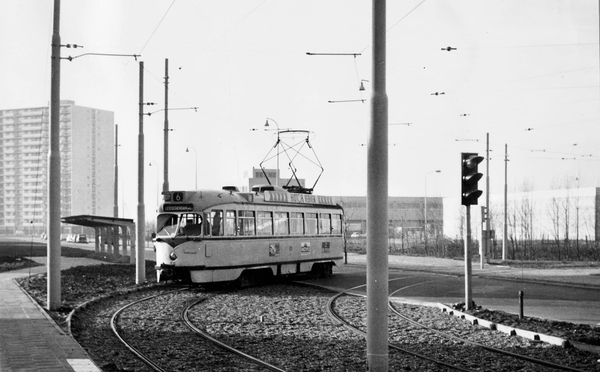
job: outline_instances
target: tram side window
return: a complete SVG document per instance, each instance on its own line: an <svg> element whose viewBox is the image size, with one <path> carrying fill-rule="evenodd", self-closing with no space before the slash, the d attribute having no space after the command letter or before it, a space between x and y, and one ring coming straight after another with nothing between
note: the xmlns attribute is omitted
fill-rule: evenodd
<svg viewBox="0 0 600 372"><path fill-rule="evenodd" d="M316 235L317 233L317 214L315 213L305 213L305 234L308 235Z"/></svg>
<svg viewBox="0 0 600 372"><path fill-rule="evenodd" d="M274 224L275 235L287 235L289 234L288 223L288 213L286 212L275 212L274 215L274 220L275 226Z"/></svg>
<svg viewBox="0 0 600 372"><path fill-rule="evenodd" d="M322 213L320 214L319 215L319 234L331 234L331 225L330 214L326 213Z"/></svg>
<svg viewBox="0 0 600 372"><path fill-rule="evenodd" d="M273 226L272 213L264 211L257 211L257 235L273 235Z"/></svg>
<svg viewBox="0 0 600 372"><path fill-rule="evenodd" d="M206 236L223 236L223 227L222 218L223 212L220 210L214 210L209 213L205 213L205 218L208 223L206 223L204 231Z"/></svg>
<svg viewBox="0 0 600 372"><path fill-rule="evenodd" d="M293 212L291 213L290 214L290 234L293 235L301 235L304 233L303 224L303 214L299 212Z"/></svg>
<svg viewBox="0 0 600 372"><path fill-rule="evenodd" d="M225 215L224 234L227 236L233 236L237 234L236 217L236 211L227 210Z"/></svg>
<svg viewBox="0 0 600 372"><path fill-rule="evenodd" d="M255 218L254 211L239 211L239 217L240 221L239 223L240 231L240 235L251 236L256 235L255 228Z"/></svg>
<svg viewBox="0 0 600 372"><path fill-rule="evenodd" d="M332 225L331 226L331 230L332 234L341 234L342 232L342 222L341 215L335 214L332 217L331 221Z"/></svg>
<svg viewBox="0 0 600 372"><path fill-rule="evenodd" d="M180 216L179 229L181 235L190 236L202 236L202 218L200 214L194 213L187 213Z"/></svg>

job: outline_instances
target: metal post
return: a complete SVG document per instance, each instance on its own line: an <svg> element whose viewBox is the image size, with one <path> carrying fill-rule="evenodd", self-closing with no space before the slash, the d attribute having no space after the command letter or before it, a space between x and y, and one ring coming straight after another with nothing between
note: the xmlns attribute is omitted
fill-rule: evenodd
<svg viewBox="0 0 600 372"><path fill-rule="evenodd" d="M168 78L168 59L165 59L165 97L164 120L164 171L163 192L167 192L169 190L168 173L169 164L168 161L168 135L169 131L168 114ZM144 241L140 240L139 242Z"/></svg>
<svg viewBox="0 0 600 372"><path fill-rule="evenodd" d="M427 235L427 227L428 225L427 220L428 222L427 215L428 210L427 207L427 175L431 173L439 173L442 171L440 170L435 170L425 174L425 190L424 195L425 193L424 200L424 236L425 250L427 251L428 238Z"/></svg>
<svg viewBox="0 0 600 372"><path fill-rule="evenodd" d="M424 231L423 229L424 234L424 238L425 252L427 252L427 242L428 244L427 237L427 173L425 176L424 205Z"/></svg>
<svg viewBox="0 0 600 372"><path fill-rule="evenodd" d="M143 244L145 229L145 215L144 192L144 145L143 122L143 89L144 63L142 60L139 65L139 124L138 147L138 197L137 220L137 232L136 269L136 284L143 284L145 281L145 248Z"/></svg>
<svg viewBox="0 0 600 372"><path fill-rule="evenodd" d="M490 218L490 176L489 178L490 173L489 160L490 160L489 139L489 132L486 135L487 148L486 161L486 226L487 234L484 240L485 241L484 250L484 255L489 261L489 256L491 249ZM482 261L482 269L483 267L483 259Z"/></svg>
<svg viewBox="0 0 600 372"><path fill-rule="evenodd" d="M507 207L507 165L508 161L507 154L507 144L505 144L505 164L504 197L504 224L503 233L502 256L502 261L507 259L506 255L507 251L507 239L508 235L507 230L508 226Z"/></svg>
<svg viewBox="0 0 600 372"><path fill-rule="evenodd" d="M116 124L115 127L115 152L114 175L114 198L113 217L118 218L118 145L119 147L118 140L118 124Z"/></svg>
<svg viewBox="0 0 600 372"><path fill-rule="evenodd" d="M51 68L51 88L49 153L48 154L48 224L47 263L48 270L47 279L47 310L58 310L61 306L61 241L60 237L61 231L61 185L60 130L60 49L61 45L60 30L60 0L55 0L54 3Z"/></svg>
<svg viewBox="0 0 600 372"><path fill-rule="evenodd" d="M387 309L388 293L388 145L388 100L386 89L386 0L372 0L373 69L372 76L373 88L371 98L371 122L368 142L367 201L367 336L367 363L369 371L388 371L389 366L388 335L388 313Z"/></svg>
<svg viewBox="0 0 600 372"><path fill-rule="evenodd" d="M521 319L522 320L524 316L524 293L523 291L519 291L519 319Z"/></svg>
<svg viewBox="0 0 600 372"><path fill-rule="evenodd" d="M482 223L480 224L481 238L481 244L480 265L480 269L484 269L484 260L486 245L487 237L486 235L487 233L485 229L486 212L486 208L485 206L481 206L480 211L481 209Z"/></svg>
<svg viewBox="0 0 600 372"><path fill-rule="evenodd" d="M472 309L472 297L471 274L472 270L471 265L471 251L470 247L471 243L471 224L470 205L466 205L466 235L464 239L465 270L465 307L468 311Z"/></svg>

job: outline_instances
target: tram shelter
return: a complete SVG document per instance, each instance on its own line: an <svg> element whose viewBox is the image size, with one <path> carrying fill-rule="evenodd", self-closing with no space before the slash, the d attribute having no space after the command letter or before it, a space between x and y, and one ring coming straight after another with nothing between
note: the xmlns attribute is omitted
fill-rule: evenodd
<svg viewBox="0 0 600 372"><path fill-rule="evenodd" d="M60 218L63 223L89 227L93 228L95 232L95 253L105 252L113 254L118 254L127 255L128 241L129 243L129 249L130 263L135 263L135 251L136 241L135 224L133 219L128 219L112 217L85 215L78 215ZM120 245L122 246L122 252L121 254Z"/></svg>

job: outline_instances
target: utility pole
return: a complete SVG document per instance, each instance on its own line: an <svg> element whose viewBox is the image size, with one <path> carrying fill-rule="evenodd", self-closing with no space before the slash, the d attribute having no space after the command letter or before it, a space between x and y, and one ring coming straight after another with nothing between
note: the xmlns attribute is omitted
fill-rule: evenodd
<svg viewBox="0 0 600 372"><path fill-rule="evenodd" d="M116 124L115 127L115 151L114 156L115 154L114 173L114 197L113 216L118 219L118 162L118 124Z"/></svg>
<svg viewBox="0 0 600 372"><path fill-rule="evenodd" d="M61 231L61 169L60 144L60 63L61 59L60 16L60 0L54 0L52 45L51 46L51 91L50 114L50 131L48 161L48 224L47 263L48 272L47 277L47 310L58 310L61 306L61 241L60 237Z"/></svg>
<svg viewBox="0 0 600 372"><path fill-rule="evenodd" d="M140 61L139 66L139 124L138 147L138 196L137 219L137 239L136 262L136 284L143 284L145 281L145 215L144 192L144 150L143 117L143 105L144 107L143 93L144 61Z"/></svg>
<svg viewBox="0 0 600 372"><path fill-rule="evenodd" d="M165 97L164 120L164 171L163 192L167 192L169 190L168 173L169 164L168 161L168 135L169 131L168 114L169 109L168 106L168 82L169 78L168 73L168 59L165 59Z"/></svg>
<svg viewBox="0 0 600 372"><path fill-rule="evenodd" d="M489 165L489 133L486 133L486 199L485 214L481 217L485 218L485 230L482 236L482 247L480 259L480 268L483 269L487 256L490 251L490 244L491 240L490 235L490 198Z"/></svg>
<svg viewBox="0 0 600 372"><path fill-rule="evenodd" d="M505 144L505 166L504 189L504 224L503 233L502 256L502 260L506 260L507 248L507 239L508 235L507 231L508 227L507 206L507 193L508 195L507 188L508 190L507 183L507 165L508 161L507 150L507 144Z"/></svg>
<svg viewBox="0 0 600 372"><path fill-rule="evenodd" d="M487 158L486 163L487 161L486 168L486 228L487 232L486 239L486 249L485 253L489 260L489 256L491 249L490 220L491 215L490 208L490 171L489 162L490 158L489 139L489 133L487 133Z"/></svg>
<svg viewBox="0 0 600 372"><path fill-rule="evenodd" d="M367 244L369 248L367 252L367 370L374 372L387 372L389 367L388 334L388 237L388 125L388 99L386 91L386 0L372 0L372 78L373 86L370 103L370 126L368 142L367 175Z"/></svg>

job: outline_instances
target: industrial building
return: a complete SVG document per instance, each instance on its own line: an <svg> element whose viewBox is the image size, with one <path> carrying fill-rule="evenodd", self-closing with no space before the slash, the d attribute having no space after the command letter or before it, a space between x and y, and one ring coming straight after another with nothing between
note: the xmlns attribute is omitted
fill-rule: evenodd
<svg viewBox="0 0 600 372"><path fill-rule="evenodd" d="M49 107L34 107L28 108L0 110L0 235L39 235L46 232L48 209L48 161L49 139ZM61 204L61 216L82 215L100 215L109 216L113 215L114 161L114 114L110 111L78 106L73 101L63 100L60 105ZM62 233L78 233L83 227L68 225L64 225Z"/></svg>
<svg viewBox="0 0 600 372"><path fill-rule="evenodd" d="M399 197L389 196L388 202L389 238L406 239L413 241L418 241L425 238L424 231L427 231L427 238L434 238L443 235L444 221L443 198L439 197ZM366 204L367 198L364 196L341 196L335 198L344 208L346 228L346 232L350 235L354 234L363 235L367 233L367 208Z"/></svg>

